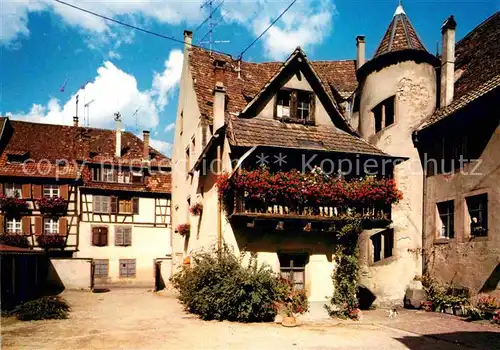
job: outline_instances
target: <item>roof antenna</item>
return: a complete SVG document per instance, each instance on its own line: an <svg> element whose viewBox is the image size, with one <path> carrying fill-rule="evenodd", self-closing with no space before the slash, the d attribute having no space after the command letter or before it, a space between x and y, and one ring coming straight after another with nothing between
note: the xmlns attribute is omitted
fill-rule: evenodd
<svg viewBox="0 0 500 350"><path fill-rule="evenodd" d="M133 117L135 118L136 129L136 133L138 133L139 129L138 128L138 120L137 115L140 110L142 107L142 105L138 107L135 111L132 116Z"/></svg>
<svg viewBox="0 0 500 350"><path fill-rule="evenodd" d="M84 125L87 127L89 127L90 123L90 106L94 101L95 103L95 99L93 99L87 103L84 104ZM86 113L85 114L85 109L88 112Z"/></svg>
<svg viewBox="0 0 500 350"><path fill-rule="evenodd" d="M221 0L221 2L213 9L214 0L207 0L199 7L202 9L205 7L207 7L209 13L208 17L197 29L203 25L207 20L209 29L207 33L200 39L199 44L209 44L209 52L211 56L213 44L230 43L230 40L219 40L213 41L213 31L216 26L220 23L224 16L222 14L217 22L214 22L213 14L221 7L225 0ZM203 40L208 34L208 41L203 41Z"/></svg>

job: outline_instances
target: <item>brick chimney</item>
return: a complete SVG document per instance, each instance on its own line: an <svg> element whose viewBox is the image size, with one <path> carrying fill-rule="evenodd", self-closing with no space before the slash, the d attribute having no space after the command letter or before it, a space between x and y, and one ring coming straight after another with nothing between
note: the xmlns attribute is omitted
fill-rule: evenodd
<svg viewBox="0 0 500 350"><path fill-rule="evenodd" d="M213 105L213 126L215 131L224 126L225 122L225 102L226 90L223 83L221 81L217 81L215 87L213 91L214 98Z"/></svg>
<svg viewBox="0 0 500 350"><path fill-rule="evenodd" d="M74 118L73 116L73 125L74 127L78 127L79 123L79 119L76 115Z"/></svg>
<svg viewBox="0 0 500 350"><path fill-rule="evenodd" d="M117 157L121 157L121 116L119 112L115 113L115 120L116 128L115 132L116 136L115 147L115 156Z"/></svg>
<svg viewBox="0 0 500 350"><path fill-rule="evenodd" d="M365 36L360 35L356 37L357 55L356 68L359 69L365 62Z"/></svg>
<svg viewBox="0 0 500 350"><path fill-rule="evenodd" d="M454 93L454 84L455 62L455 33L457 24L453 16L450 16L443 24L441 28L442 36L442 46L441 69L440 94L440 107L442 108L447 106L452 102Z"/></svg>
<svg viewBox="0 0 500 350"><path fill-rule="evenodd" d="M143 133L143 159L146 160L150 160L149 148L150 146L150 131L146 130L144 130Z"/></svg>

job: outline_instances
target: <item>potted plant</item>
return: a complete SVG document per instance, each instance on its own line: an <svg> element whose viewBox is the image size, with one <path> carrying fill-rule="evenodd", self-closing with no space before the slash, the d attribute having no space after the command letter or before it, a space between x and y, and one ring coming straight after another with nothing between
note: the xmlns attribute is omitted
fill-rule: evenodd
<svg viewBox="0 0 500 350"><path fill-rule="evenodd" d="M2 194L1 196L0 194L0 208L3 212L15 214L19 214L24 213L28 211L28 204L26 200L22 199L20 199L18 194L16 192L16 196L12 197L7 196Z"/></svg>
<svg viewBox="0 0 500 350"><path fill-rule="evenodd" d="M23 248L29 248L29 243L27 237L23 235L19 234L6 233L4 234L0 234L0 244L5 245Z"/></svg>
<svg viewBox="0 0 500 350"><path fill-rule="evenodd" d="M185 236L189 234L190 232L190 225L189 223L185 223L177 226L176 231L178 233L183 236Z"/></svg>
<svg viewBox="0 0 500 350"><path fill-rule="evenodd" d="M67 203L65 199L61 197L44 197L36 201L36 203L38 206L42 214L62 214L66 211Z"/></svg>
<svg viewBox="0 0 500 350"><path fill-rule="evenodd" d="M66 241L64 237L56 234L41 234L36 237L37 242L39 247L40 247L47 250L50 249L62 249L66 246Z"/></svg>
<svg viewBox="0 0 500 350"><path fill-rule="evenodd" d="M287 281L282 280L281 283L283 283L283 291L280 299L277 304L278 312L283 315L282 326L287 327L293 327L297 326L296 316L303 314L308 311L309 307L307 296L304 290L293 290L292 285Z"/></svg>
<svg viewBox="0 0 500 350"><path fill-rule="evenodd" d="M198 202L194 204L189 208L190 213L194 216L199 216L202 214L203 208L203 204L199 202Z"/></svg>

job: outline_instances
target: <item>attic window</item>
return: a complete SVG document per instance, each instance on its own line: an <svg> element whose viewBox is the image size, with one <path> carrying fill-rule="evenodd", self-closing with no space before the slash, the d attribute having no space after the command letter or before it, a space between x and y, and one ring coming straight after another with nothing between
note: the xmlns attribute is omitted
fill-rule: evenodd
<svg viewBox="0 0 500 350"><path fill-rule="evenodd" d="M214 63L215 68L219 68L221 69L225 68L226 62L222 60L215 60Z"/></svg>
<svg viewBox="0 0 500 350"><path fill-rule="evenodd" d="M276 102L275 117L283 121L315 124L314 123L314 101L315 97L312 92L283 89L278 92Z"/></svg>
<svg viewBox="0 0 500 350"><path fill-rule="evenodd" d="M20 151L21 152L14 151L16 152L11 152L7 153L7 159L8 163L15 164L20 164L27 160L29 156L28 152L24 152Z"/></svg>
<svg viewBox="0 0 500 350"><path fill-rule="evenodd" d="M67 160L63 159L58 159L57 161L56 159L56 164L59 166L63 167L68 165L68 164Z"/></svg>
<svg viewBox="0 0 500 350"><path fill-rule="evenodd" d="M372 109L373 117L374 115L375 129L375 133L377 133L383 129L395 123L395 96L391 96L377 105L377 106Z"/></svg>

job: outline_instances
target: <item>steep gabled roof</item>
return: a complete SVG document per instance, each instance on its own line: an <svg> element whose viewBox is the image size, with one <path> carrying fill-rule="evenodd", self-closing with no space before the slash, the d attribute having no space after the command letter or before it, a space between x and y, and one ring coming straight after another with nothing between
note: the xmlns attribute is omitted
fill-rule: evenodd
<svg viewBox="0 0 500 350"><path fill-rule="evenodd" d="M426 51L426 50L417 33L410 21L403 8L402 5L399 5L388 28L379 45L374 56L374 58L387 53L406 50L415 50Z"/></svg>
<svg viewBox="0 0 500 350"><path fill-rule="evenodd" d="M239 114L246 106L281 68L284 62L267 62L257 63L242 61L238 64L231 56L212 52L196 47L191 47L189 55L189 63L200 113L208 119L212 119L213 99L213 90L216 82L214 60L225 62L224 75L224 84L227 96L227 113ZM332 100L336 99L336 94L343 98L350 96L358 86L355 73L355 63L352 59L347 61L309 61L326 86L326 91ZM240 69L240 75L238 78L238 69Z"/></svg>
<svg viewBox="0 0 500 350"><path fill-rule="evenodd" d="M500 88L500 11L494 14L474 29L456 44L455 78L454 93L454 98L450 105L440 109L420 126L419 129L426 128L447 117L452 115L456 112L469 104L494 90Z"/></svg>

